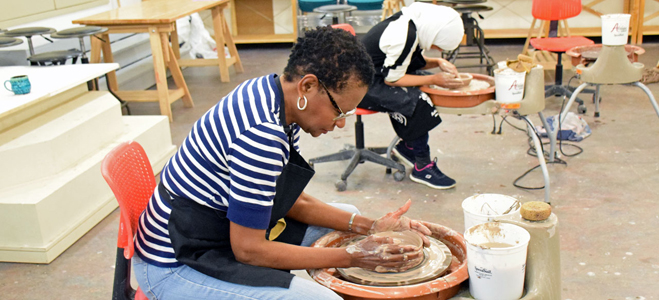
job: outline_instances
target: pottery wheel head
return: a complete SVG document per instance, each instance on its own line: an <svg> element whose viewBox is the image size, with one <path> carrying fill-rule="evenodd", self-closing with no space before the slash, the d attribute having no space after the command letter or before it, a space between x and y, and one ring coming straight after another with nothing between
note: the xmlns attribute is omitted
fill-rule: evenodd
<svg viewBox="0 0 659 300"><path fill-rule="evenodd" d="M452 255L449 248L442 242L432 237L428 237L430 241L430 246L424 249L424 259L419 265L406 271L397 273L380 273L355 267L351 268L337 268L338 273L345 279L352 282L365 285L380 286L401 286L424 282L434 279L444 274L450 265L452 259ZM347 246L364 238L365 237L361 236L346 242L343 246Z"/></svg>

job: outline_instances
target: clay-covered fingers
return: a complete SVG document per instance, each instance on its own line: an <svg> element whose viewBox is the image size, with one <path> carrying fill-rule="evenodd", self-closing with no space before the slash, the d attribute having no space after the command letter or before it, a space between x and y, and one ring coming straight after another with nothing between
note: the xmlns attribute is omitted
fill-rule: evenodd
<svg viewBox="0 0 659 300"><path fill-rule="evenodd" d="M457 77L458 75L458 71L456 67L451 63L446 60L442 59L441 58L438 62L439 68L443 71L452 74Z"/></svg>
<svg viewBox="0 0 659 300"><path fill-rule="evenodd" d="M388 213L374 222L371 228L368 232L368 234L372 234L380 232L389 231L398 231L409 230L409 223L407 218L403 216L409 209L411 205L411 200L407 200L406 203L395 211Z"/></svg>
<svg viewBox="0 0 659 300"><path fill-rule="evenodd" d="M438 73L436 74L435 75L435 83L440 86L451 89L452 88L456 88L460 87L464 85L464 83L460 78L453 74L447 73Z"/></svg>
<svg viewBox="0 0 659 300"><path fill-rule="evenodd" d="M423 245L426 247L430 246L430 242L427 236L432 234L432 233L429 228L428 228L423 224L420 222L416 220L410 220L410 228L414 231L420 235L423 241Z"/></svg>
<svg viewBox="0 0 659 300"><path fill-rule="evenodd" d="M423 258L423 253L422 248L408 245L403 245L386 244L384 245L380 245L377 250L372 251L354 252L351 254L352 258L352 265L358 267L378 272L398 272L406 270L417 265Z"/></svg>
<svg viewBox="0 0 659 300"><path fill-rule="evenodd" d="M388 213L386 216L397 218L399 218L408 211L411 205L411 200L408 199L405 204L396 210L396 211Z"/></svg>

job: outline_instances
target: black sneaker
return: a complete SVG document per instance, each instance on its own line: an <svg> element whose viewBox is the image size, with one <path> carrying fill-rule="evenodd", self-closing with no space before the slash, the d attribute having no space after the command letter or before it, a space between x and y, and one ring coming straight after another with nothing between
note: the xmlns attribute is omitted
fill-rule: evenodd
<svg viewBox="0 0 659 300"><path fill-rule="evenodd" d="M401 140L395 146L392 151L395 157L404 165L409 168L413 168L414 166L415 157L414 154L413 149L409 147Z"/></svg>
<svg viewBox="0 0 659 300"><path fill-rule="evenodd" d="M410 179L415 182L423 184L436 189L449 189L455 187L456 181L452 179L444 174L437 168L436 163L436 157L433 162L420 169L416 165L413 171L410 175Z"/></svg>

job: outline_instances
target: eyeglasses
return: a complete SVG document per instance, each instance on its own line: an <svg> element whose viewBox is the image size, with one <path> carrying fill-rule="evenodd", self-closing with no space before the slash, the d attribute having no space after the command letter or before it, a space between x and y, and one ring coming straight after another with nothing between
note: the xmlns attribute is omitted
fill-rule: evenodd
<svg viewBox="0 0 659 300"><path fill-rule="evenodd" d="M356 110L356 108L345 113L342 110L338 105L331 95L329 91L323 82L319 79L318 81L325 90L328 95L330 102L339 113L339 115L332 120L334 121L342 119L343 119L355 114Z"/></svg>

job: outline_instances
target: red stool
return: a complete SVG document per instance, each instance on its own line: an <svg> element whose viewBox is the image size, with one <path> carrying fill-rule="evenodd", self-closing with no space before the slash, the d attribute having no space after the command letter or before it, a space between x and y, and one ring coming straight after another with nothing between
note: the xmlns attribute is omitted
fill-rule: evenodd
<svg viewBox="0 0 659 300"><path fill-rule="evenodd" d="M542 50L552 52L557 54L557 62L555 70L555 85L550 85L545 87L545 97L554 96L560 96L571 97L572 91L567 87L562 85L562 75L563 71L562 58L562 54L574 47L590 45L595 43L591 40L582 36L556 37L558 33L558 20L564 20L579 15L582 9L581 0L563 0L559 1L551 0L533 0L532 14L535 19L550 21L549 37L545 38L534 38L530 40L530 44L537 50ZM576 100L580 103L579 108L579 113L584 113L586 109L582 100Z"/></svg>
<svg viewBox="0 0 659 300"><path fill-rule="evenodd" d="M386 166L386 173L390 174L392 168L398 170L392 175L396 181L402 181L405 176L405 167L391 158L391 152L399 137L395 137L388 147L365 148L364 135L364 125L360 116L378 113L378 112L360 108L357 108L356 112L355 133L355 145L349 145L343 150L336 153L310 159L309 163L312 167L318 163L347 160L351 161L341 176L340 180L335 183L335 186L338 191L345 191L347 187L347 179L354 170L358 164L368 161ZM382 157L381 154L386 154L388 157Z"/></svg>

